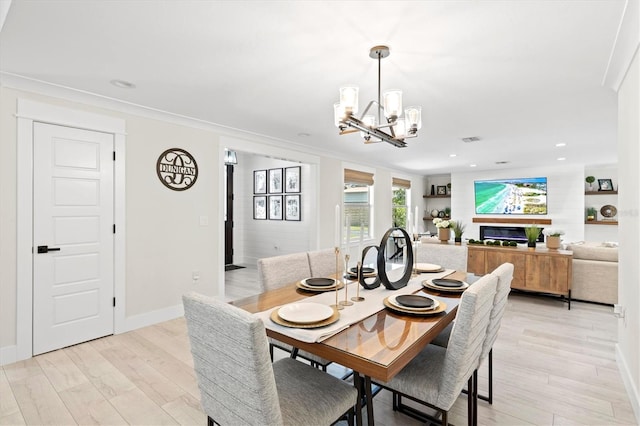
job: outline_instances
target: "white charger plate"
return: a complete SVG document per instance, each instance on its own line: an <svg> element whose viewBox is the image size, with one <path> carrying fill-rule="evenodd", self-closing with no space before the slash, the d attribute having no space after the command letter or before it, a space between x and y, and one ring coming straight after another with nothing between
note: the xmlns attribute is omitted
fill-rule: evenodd
<svg viewBox="0 0 640 426"><path fill-rule="evenodd" d="M388 302L393 305L399 308L411 311L421 312L433 310L437 309L440 303L439 301L435 299L428 296L424 296L420 295L421 296L433 300L434 304L432 306L425 308L419 308L406 306L396 301L396 297L400 295L392 295L388 297Z"/></svg>
<svg viewBox="0 0 640 426"><path fill-rule="evenodd" d="M286 321L294 323L307 324L318 322L328 319L334 314L334 310L327 305L310 302L308 303L292 303L281 307L278 311L278 316Z"/></svg>

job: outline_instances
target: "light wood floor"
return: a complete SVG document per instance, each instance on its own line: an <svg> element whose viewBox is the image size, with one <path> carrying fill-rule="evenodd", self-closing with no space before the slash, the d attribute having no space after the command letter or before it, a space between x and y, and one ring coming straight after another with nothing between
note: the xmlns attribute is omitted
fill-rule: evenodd
<svg viewBox="0 0 640 426"><path fill-rule="evenodd" d="M184 319L180 318L123 334L104 338L56 351L3 367L0 371L0 424L60 425L75 424L137 424L141 425L174 424L205 425L206 419L199 406L199 394L193 369ZM559 300L512 294L494 350L494 405L479 401L479 425L637 425L616 365L614 351L617 323L610 307L575 302L570 312ZM391 410L390 394L382 392L374 399L376 425L413 425L419 422ZM466 424L466 398L463 394L452 409L451 421L456 424ZM242 271L248 276L237 275L246 288L237 289L239 293L251 292L251 268L226 273ZM480 389L486 389L486 368L480 371Z"/></svg>

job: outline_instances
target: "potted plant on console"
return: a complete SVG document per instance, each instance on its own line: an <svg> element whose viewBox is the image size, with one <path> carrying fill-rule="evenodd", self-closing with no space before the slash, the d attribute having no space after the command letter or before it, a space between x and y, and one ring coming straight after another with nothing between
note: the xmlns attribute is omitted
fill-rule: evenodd
<svg viewBox="0 0 640 426"><path fill-rule="evenodd" d="M531 249L535 249L536 245L536 242L539 236L540 232L540 230L537 225L532 225L530 226L524 228L524 229L527 240L527 246Z"/></svg>
<svg viewBox="0 0 640 426"><path fill-rule="evenodd" d="M462 241L462 236L465 230L466 226L465 224L460 221L453 221L453 223L454 239L456 245L460 245Z"/></svg>
<svg viewBox="0 0 640 426"><path fill-rule="evenodd" d="M454 221L445 220L438 218L434 218L433 221L434 224L438 230L438 237L441 242L446 243L450 238L450 230L453 226Z"/></svg>
<svg viewBox="0 0 640 426"><path fill-rule="evenodd" d="M561 240L560 237L565 234L563 230L548 228L543 229L543 233L546 237L546 245L548 249L559 249Z"/></svg>

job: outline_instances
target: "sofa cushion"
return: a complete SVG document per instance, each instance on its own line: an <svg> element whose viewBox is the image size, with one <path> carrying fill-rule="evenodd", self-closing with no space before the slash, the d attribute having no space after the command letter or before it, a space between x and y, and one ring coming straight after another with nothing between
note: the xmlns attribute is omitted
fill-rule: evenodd
<svg viewBox="0 0 640 426"><path fill-rule="evenodd" d="M587 243L583 244L570 244L566 249L573 251L573 259L581 259L614 262L618 262L618 248L610 247L605 247L601 245L597 245Z"/></svg>

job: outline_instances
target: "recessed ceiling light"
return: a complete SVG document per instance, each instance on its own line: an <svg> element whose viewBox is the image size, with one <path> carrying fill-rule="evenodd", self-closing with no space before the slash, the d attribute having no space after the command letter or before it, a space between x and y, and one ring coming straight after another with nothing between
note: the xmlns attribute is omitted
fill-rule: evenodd
<svg viewBox="0 0 640 426"><path fill-rule="evenodd" d="M558 147L562 147L566 146L566 143L556 143L555 146Z"/></svg>
<svg viewBox="0 0 640 426"><path fill-rule="evenodd" d="M556 159L559 161L564 161L567 159L564 157L560 157Z"/></svg>
<svg viewBox="0 0 640 426"><path fill-rule="evenodd" d="M132 89L136 87L136 85L130 82L122 80L115 79L110 81L111 84L119 88L128 89Z"/></svg>
<svg viewBox="0 0 640 426"><path fill-rule="evenodd" d="M475 167L478 165L474 164L470 164L470 167Z"/></svg>
<svg viewBox="0 0 640 426"><path fill-rule="evenodd" d="M301 132L297 134L300 137L307 137L311 136L310 133L302 132Z"/></svg>
<svg viewBox="0 0 640 426"><path fill-rule="evenodd" d="M468 143L479 141L480 141L480 137L472 136L474 137L468 137L462 138L462 141Z"/></svg>
<svg viewBox="0 0 640 426"><path fill-rule="evenodd" d="M495 164L500 165L507 164L510 162L508 161L496 161Z"/></svg>
<svg viewBox="0 0 640 426"><path fill-rule="evenodd" d="M457 156L457 154L450 154L449 157L453 158Z"/></svg>

